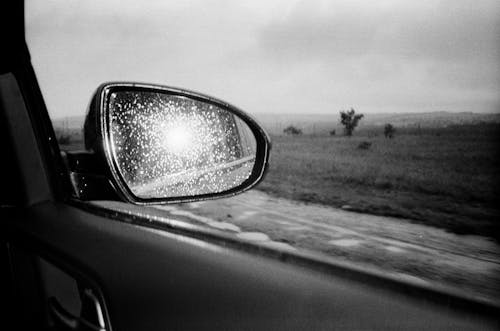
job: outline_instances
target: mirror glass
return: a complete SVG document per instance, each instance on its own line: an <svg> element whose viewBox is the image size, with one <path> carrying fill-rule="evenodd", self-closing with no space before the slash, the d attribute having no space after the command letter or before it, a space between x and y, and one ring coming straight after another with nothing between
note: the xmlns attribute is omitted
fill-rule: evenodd
<svg viewBox="0 0 500 331"><path fill-rule="evenodd" d="M170 198L223 192L240 185L249 177L255 164L256 148L256 140L248 125L235 114L214 104L193 99L183 96L145 91L121 91L111 93L108 108L108 129L110 134L111 152L123 179L135 196L145 199L158 198Z"/></svg>

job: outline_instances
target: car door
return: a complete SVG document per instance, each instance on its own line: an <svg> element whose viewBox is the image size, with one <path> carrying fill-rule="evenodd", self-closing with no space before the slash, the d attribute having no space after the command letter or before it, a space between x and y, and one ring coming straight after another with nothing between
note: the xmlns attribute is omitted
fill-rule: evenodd
<svg viewBox="0 0 500 331"><path fill-rule="evenodd" d="M3 312L8 329L85 330L244 329L296 330L319 329L375 329L400 328L463 329L495 328L498 324L494 317L497 308L454 295L401 283L360 269L349 269L342 265L328 264L309 255L261 247L203 228L191 226L175 219L152 223L153 216L127 212L126 204L120 212L73 198L68 177L29 57L24 38L23 6L16 1L2 3L2 12L12 19L2 21L3 54L0 77L1 146L4 151L1 196L1 221L2 277L7 308Z"/></svg>

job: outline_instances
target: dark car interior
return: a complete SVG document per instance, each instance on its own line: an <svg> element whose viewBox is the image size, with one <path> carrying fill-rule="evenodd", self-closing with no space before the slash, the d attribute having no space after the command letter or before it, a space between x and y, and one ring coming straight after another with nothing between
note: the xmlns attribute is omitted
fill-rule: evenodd
<svg viewBox="0 0 500 331"><path fill-rule="evenodd" d="M76 197L69 179L67 166L62 158L30 58L24 35L24 10L22 1L3 1L0 6L2 43L0 66L0 145L3 152L0 192L1 259L0 269L3 298L2 330L191 330L195 329L218 330L369 330L380 329L477 330L498 329L500 308L492 304L452 292L395 279L370 271L322 261L309 255L295 252L284 252L247 243L199 227L150 222L147 215L141 217L96 206Z"/></svg>

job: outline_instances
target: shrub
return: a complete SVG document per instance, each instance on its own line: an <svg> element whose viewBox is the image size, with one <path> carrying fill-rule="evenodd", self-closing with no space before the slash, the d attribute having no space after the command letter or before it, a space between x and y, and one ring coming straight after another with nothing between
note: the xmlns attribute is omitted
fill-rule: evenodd
<svg viewBox="0 0 500 331"><path fill-rule="evenodd" d="M360 149L364 150L368 150L371 147L372 143L368 141L362 141L358 146L357 148Z"/></svg>
<svg viewBox="0 0 500 331"><path fill-rule="evenodd" d="M283 130L284 133L288 135L300 135L302 134L302 130L291 125L289 126Z"/></svg>
<svg viewBox="0 0 500 331"><path fill-rule="evenodd" d="M392 124L388 123L384 125L384 134L385 138L393 139L392 138L394 137L396 129L395 128Z"/></svg>

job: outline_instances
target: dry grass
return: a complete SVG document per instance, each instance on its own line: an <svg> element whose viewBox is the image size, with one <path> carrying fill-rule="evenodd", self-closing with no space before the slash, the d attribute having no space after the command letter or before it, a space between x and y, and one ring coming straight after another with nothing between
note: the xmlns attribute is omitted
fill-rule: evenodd
<svg viewBox="0 0 500 331"><path fill-rule="evenodd" d="M373 136L367 133L352 137L310 136L274 136L270 170L264 182L259 185L260 190L288 198L337 206L350 205L352 209L370 213L403 217L416 221L444 228L457 233L478 234L498 237L498 221L500 212L499 172L498 131L458 130L443 131L419 135L407 134L398 135L395 139L386 139L382 136ZM364 141L372 144L366 149L357 148Z"/></svg>

